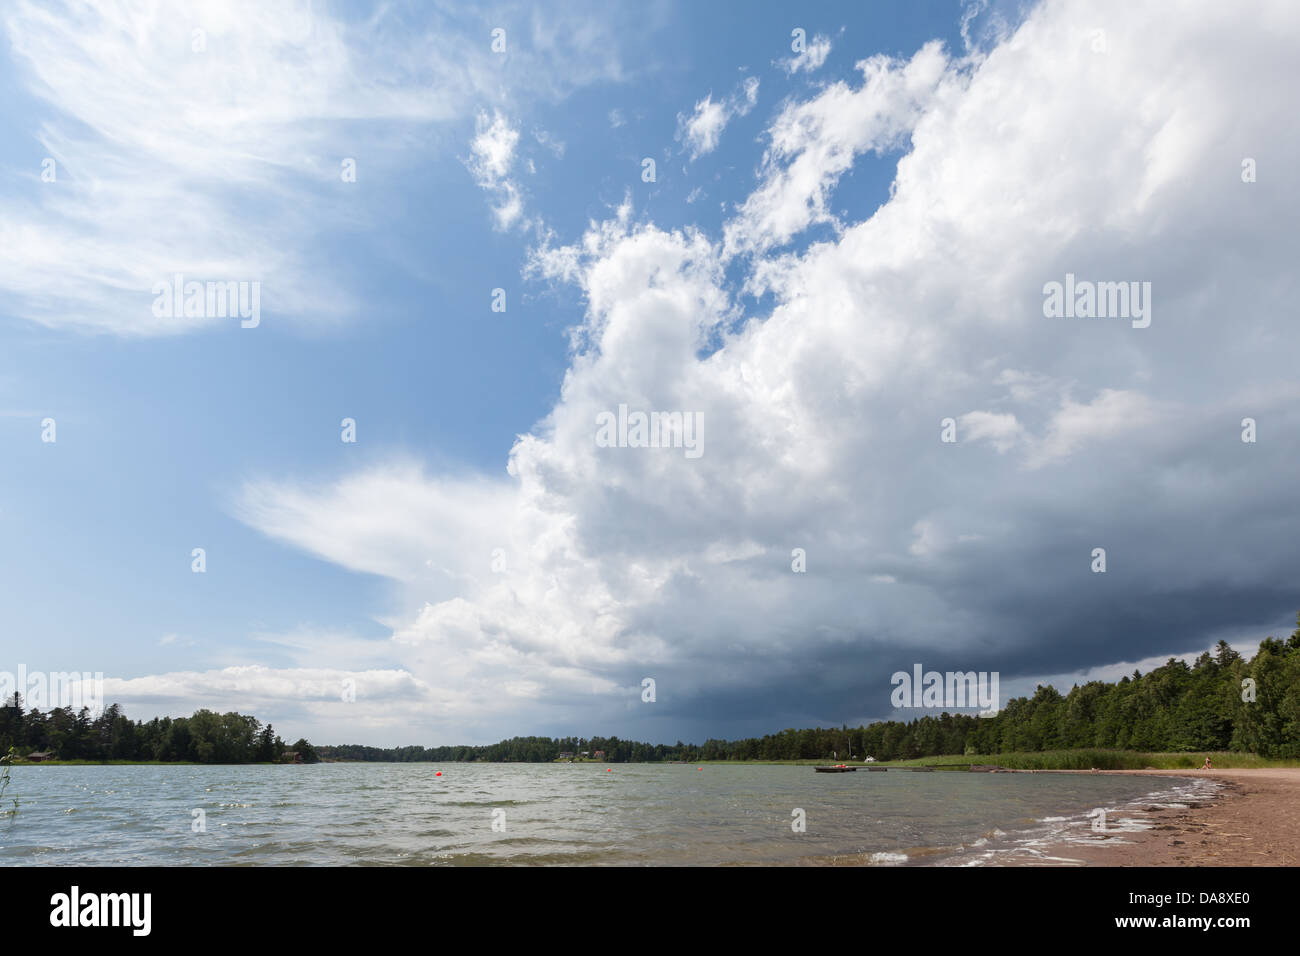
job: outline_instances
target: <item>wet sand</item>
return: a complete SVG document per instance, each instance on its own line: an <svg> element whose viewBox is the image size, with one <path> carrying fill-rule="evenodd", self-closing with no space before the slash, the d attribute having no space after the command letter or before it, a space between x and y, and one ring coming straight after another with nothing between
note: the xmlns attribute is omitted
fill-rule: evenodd
<svg viewBox="0 0 1300 956"><path fill-rule="evenodd" d="M1300 866L1300 768L1196 771L1102 771L1119 774L1212 779L1222 788L1212 797L1183 809L1150 807L1126 815L1150 824L1150 829L1123 832L1115 837L1084 845L1062 843L1047 848L1044 856L1090 866ZM1021 865L1036 865L1032 858L1014 861ZM1039 771L1071 773L1089 771Z"/></svg>

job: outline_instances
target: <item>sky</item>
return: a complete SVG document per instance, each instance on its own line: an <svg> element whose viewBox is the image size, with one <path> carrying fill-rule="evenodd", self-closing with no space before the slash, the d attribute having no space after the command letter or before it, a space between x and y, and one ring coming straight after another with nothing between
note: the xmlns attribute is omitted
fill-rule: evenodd
<svg viewBox="0 0 1300 956"><path fill-rule="evenodd" d="M907 716L889 703L896 670L998 672L1003 698L1193 657L1223 638L1248 654L1265 635L1290 633L1300 604L1296 238L1300 128L1293 122L1300 9L1293 4L1054 2L500 4L284 3L8 4L0 17L0 603L0 671L103 673L105 698L136 718L236 709L317 743L432 746L537 734L695 741ZM257 290L256 314L159 304L176 278ZM694 448L599 428L621 411L683 415ZM1050 284L1113 283L1108 315L1051 312Z"/></svg>

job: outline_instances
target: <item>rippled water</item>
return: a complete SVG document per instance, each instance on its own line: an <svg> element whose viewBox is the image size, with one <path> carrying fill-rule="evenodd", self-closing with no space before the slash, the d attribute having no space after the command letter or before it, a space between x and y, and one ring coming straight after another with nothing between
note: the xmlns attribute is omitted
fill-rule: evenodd
<svg viewBox="0 0 1300 956"><path fill-rule="evenodd" d="M1099 806L1112 809L1112 826L1121 826L1123 806L1180 798L1204 782L1136 776L879 772L816 775L810 767L735 765L628 765L564 764L321 764L308 766L54 766L13 768L9 794L21 801L18 817L0 823L0 864L377 865L586 864L637 865L694 864L998 862L997 854L1031 852L1053 834L1087 831L1086 813ZM806 833L794 833L791 824L796 807L806 813ZM193 832L194 810L204 810L205 832Z"/></svg>

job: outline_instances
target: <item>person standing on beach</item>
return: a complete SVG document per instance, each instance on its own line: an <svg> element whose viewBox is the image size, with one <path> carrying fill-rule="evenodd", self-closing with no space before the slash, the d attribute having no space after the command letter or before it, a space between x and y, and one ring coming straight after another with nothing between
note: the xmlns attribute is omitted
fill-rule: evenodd
<svg viewBox="0 0 1300 956"><path fill-rule="evenodd" d="M1210 756L1206 755L1202 770L1211 770L1212 766Z"/></svg>

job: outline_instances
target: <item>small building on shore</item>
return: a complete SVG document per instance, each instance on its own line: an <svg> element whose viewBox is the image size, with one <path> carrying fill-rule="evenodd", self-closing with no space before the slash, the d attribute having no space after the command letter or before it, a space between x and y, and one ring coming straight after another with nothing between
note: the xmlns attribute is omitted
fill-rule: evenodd
<svg viewBox="0 0 1300 956"><path fill-rule="evenodd" d="M31 762L41 762L53 758L53 752L46 750L48 751L36 751L29 753L26 757L27 760Z"/></svg>

